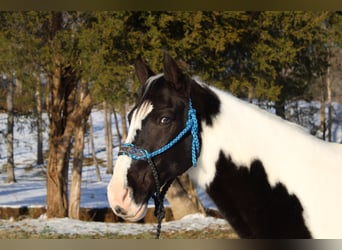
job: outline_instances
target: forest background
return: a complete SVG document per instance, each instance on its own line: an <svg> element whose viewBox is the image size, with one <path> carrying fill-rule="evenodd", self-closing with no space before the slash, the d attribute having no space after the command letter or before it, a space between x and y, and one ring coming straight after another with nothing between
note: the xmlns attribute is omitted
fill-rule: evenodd
<svg viewBox="0 0 342 250"><path fill-rule="evenodd" d="M272 106L277 114L284 118L288 118L286 106L298 100L321 101L321 127L310 127L310 133L330 141L332 137L331 127L334 112L332 102L342 102L342 12L334 11L309 12L304 11L100 11L17 11L13 12L0 12L0 111L8 113L7 130L1 134L0 139L7 143L7 164L3 167L7 172L7 182L15 182L13 152L13 129L16 116L25 114L36 117L37 141L37 164L47 165L47 216L79 218L80 184L82 176L84 136L89 129L89 116L93 107L104 106L108 123L112 113L125 117L129 107L134 101L139 89L133 66L134 59L141 55L155 72L160 72L162 50L165 49L178 60L180 66L191 75L196 75L210 84L229 91L235 95L248 101ZM44 128L42 118L43 111L49 116L49 152L43 152L42 132ZM107 174L113 172L112 140L107 138ZM123 118L121 136L121 140L127 135L127 125ZM68 191L68 168L72 166L71 187ZM111 131L107 128L107 137L112 138Z"/></svg>

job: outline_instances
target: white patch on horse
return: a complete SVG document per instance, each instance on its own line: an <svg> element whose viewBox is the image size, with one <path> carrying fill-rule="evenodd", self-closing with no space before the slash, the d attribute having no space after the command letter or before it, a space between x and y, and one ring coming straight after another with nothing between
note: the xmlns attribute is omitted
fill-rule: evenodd
<svg viewBox="0 0 342 250"><path fill-rule="evenodd" d="M115 180L121 182L123 187L127 187L127 180L126 175L127 177L128 166L132 165L131 164L132 159L129 157L125 155L120 155L122 156L119 156L116 162L116 164L114 168L113 178L117 179Z"/></svg>
<svg viewBox="0 0 342 250"><path fill-rule="evenodd" d="M296 194L304 209L304 219L313 237L326 238L341 238L342 212L341 214L342 200L337 198L342 196L342 187L341 183L342 169L342 154L341 147L337 144L324 142L308 134L301 128L253 105L252 105L214 87L209 87L218 97L221 103L221 108L220 112L213 121L213 126L209 127L203 122L201 135L202 143L201 155L198 160L198 166L189 170L190 175L201 187L206 188L214 180L216 168L215 164L218 159L220 150L232 158L235 165L249 167L254 160L259 159L264 165L270 184L274 186L279 182L283 183L290 194Z"/></svg>
<svg viewBox="0 0 342 250"><path fill-rule="evenodd" d="M153 106L150 101L144 101L133 113L131 123L125 143L133 143L138 129L139 130L140 130L142 126L142 122L152 110ZM114 171L113 178L117 182L122 183L123 187L127 188L127 174L128 170L131 165L132 159L129 157L125 155L120 155L122 156L119 156L115 165Z"/></svg>
<svg viewBox="0 0 342 250"><path fill-rule="evenodd" d="M134 140L136 135L137 131L141 129L142 125L142 122L148 115L153 109L153 106L151 102L147 100L148 101L144 101L136 110L134 110L132 117L131 122L128 133L125 143L133 143Z"/></svg>

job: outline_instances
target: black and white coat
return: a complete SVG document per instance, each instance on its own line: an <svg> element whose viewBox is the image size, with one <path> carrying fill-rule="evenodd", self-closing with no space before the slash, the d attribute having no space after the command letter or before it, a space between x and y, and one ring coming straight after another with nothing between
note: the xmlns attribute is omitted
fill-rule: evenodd
<svg viewBox="0 0 342 250"><path fill-rule="evenodd" d="M338 144L328 143L318 139L306 133L301 127L283 120L251 104L244 102L229 94L212 87L201 85L209 89L217 96L220 102L220 111L213 119L212 126L202 122L202 148L197 168L191 168L189 172L193 179L206 190L226 216L232 225L237 228L242 236L284 237L288 238L297 237L342 238L342 212L341 208L342 186L342 146ZM255 223L255 228L249 225Z"/></svg>
<svg viewBox="0 0 342 250"><path fill-rule="evenodd" d="M193 106L197 111L200 124L200 134L201 148L197 166L193 168L185 155L184 162L173 163L190 174L191 178L207 192L224 216L242 238L342 238L342 145L324 142L307 133L300 127L239 99L226 92L184 75L167 53L164 60L164 74L153 75L149 68L137 69L138 76L145 85L140 99L130 115L130 127L126 143L137 143L150 148L154 141L150 132L150 141L143 139L143 131L151 131L148 127L156 116L160 100L167 99L170 104L169 109L180 110L187 97L192 97ZM143 217L147 207L146 203L153 190L153 186L148 168L141 161L137 162L126 156L119 156L115 166L113 177L108 186L108 201L116 214L130 220L137 220ZM166 176L180 174L174 170L167 172L167 163L176 157L181 158L177 153L177 148L156 159L162 179ZM179 97L162 98L150 93L157 89L162 96L170 93ZM178 147L187 147L186 139ZM153 127L153 131L158 131L158 127ZM189 92L188 96L182 92Z"/></svg>

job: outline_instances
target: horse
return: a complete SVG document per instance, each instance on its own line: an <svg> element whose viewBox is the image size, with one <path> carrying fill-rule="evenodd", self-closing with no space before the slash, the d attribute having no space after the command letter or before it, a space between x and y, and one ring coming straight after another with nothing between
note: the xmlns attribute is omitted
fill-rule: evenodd
<svg viewBox="0 0 342 250"><path fill-rule="evenodd" d="M142 86L140 95L135 105L128 115L129 125L128 135L121 149L114 168L114 172L107 189L108 201L115 214L127 220L137 221L145 217L148 199L163 185L170 182L186 171L193 181L207 192L222 215L241 238L342 238L342 148L340 144L325 142L308 133L304 129L229 93L204 83L196 77L191 77L178 66L176 61L165 51L163 57L163 73L155 74L140 56L135 63L136 75Z"/></svg>

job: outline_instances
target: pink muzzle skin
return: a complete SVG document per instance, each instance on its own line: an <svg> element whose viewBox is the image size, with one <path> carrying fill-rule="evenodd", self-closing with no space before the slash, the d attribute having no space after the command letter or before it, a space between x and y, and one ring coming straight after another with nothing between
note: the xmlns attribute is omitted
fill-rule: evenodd
<svg viewBox="0 0 342 250"><path fill-rule="evenodd" d="M130 188L124 187L122 181L116 180L117 179L113 176L107 188L107 196L110 206L115 214L121 217L126 220L133 221L137 221L141 219L146 215L147 209L147 204L136 204L132 196L132 191Z"/></svg>

